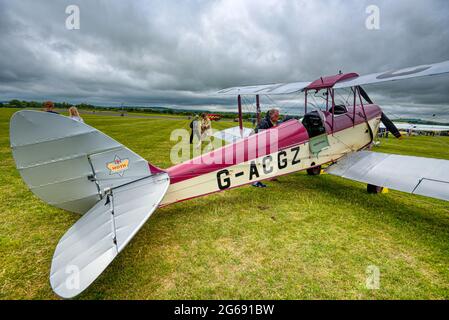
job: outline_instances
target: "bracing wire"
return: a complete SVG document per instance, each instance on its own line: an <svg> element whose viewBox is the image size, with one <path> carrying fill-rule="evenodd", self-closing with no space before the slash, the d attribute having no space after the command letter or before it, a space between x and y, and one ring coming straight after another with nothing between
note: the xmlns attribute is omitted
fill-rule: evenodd
<svg viewBox="0 0 449 320"><path fill-rule="evenodd" d="M282 104L280 104L273 99L270 95L264 95L273 105L278 107L278 108L282 110L282 109L286 107L286 103ZM292 96L290 100L293 100L301 95L302 93L303 92L299 91Z"/></svg>

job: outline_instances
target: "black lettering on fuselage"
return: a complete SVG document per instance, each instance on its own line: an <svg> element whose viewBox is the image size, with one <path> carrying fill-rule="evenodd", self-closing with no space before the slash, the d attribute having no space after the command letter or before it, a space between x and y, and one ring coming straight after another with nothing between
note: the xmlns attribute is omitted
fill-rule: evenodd
<svg viewBox="0 0 449 320"><path fill-rule="evenodd" d="M285 168L299 164L301 162L300 153L300 146L296 146L287 151L288 150L279 151L277 154L277 166L279 170L285 169ZM266 155L261 159L262 168L258 168L257 163L256 165L257 160L251 161L249 169L249 181L251 181L260 178L260 174L259 169L263 170L263 175L269 175L273 173L275 164L273 163L275 155ZM217 182L219 190L224 190L230 188L232 183L231 179L235 175L236 178L240 177L244 174L246 174L244 171L238 172L231 176L230 171L226 169L217 172ZM292 152L292 158L291 163L289 159L288 152Z"/></svg>
<svg viewBox="0 0 449 320"><path fill-rule="evenodd" d="M273 167L271 163L273 159L271 155L267 155L269 156L265 156L262 161L263 165L263 170L264 174L269 174L273 172Z"/></svg>
<svg viewBox="0 0 449 320"><path fill-rule="evenodd" d="M299 159L299 155L300 147L298 146L293 148L292 147L291 151L294 152L294 156L292 161L292 165L295 165L301 162L300 157Z"/></svg>
<svg viewBox="0 0 449 320"><path fill-rule="evenodd" d="M288 164L286 159L287 155L286 151L280 151L278 154L278 169L281 169L279 170L286 168ZM281 160L281 156L283 157Z"/></svg>
<svg viewBox="0 0 449 320"><path fill-rule="evenodd" d="M229 177L229 171L225 169L218 172L217 173L217 181L219 189L222 190L229 188L231 185L231 181ZM223 177L224 175L224 179Z"/></svg>
<svg viewBox="0 0 449 320"><path fill-rule="evenodd" d="M256 161L252 161L250 167L249 180L252 180L254 175L255 176L257 177L255 178L259 178L259 174L256 163L254 162Z"/></svg>

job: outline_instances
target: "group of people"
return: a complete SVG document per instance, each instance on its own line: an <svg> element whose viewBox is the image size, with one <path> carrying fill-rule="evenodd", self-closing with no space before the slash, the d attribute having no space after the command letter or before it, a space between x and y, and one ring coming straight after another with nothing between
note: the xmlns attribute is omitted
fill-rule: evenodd
<svg viewBox="0 0 449 320"><path fill-rule="evenodd" d="M212 128L211 121L206 113L202 113L200 118L197 114L191 122L190 125L191 130L190 139L190 144L193 144L193 141L196 137L197 142L196 147L200 146L203 140L212 135Z"/></svg>
<svg viewBox="0 0 449 320"><path fill-rule="evenodd" d="M83 122L85 122L84 121L80 115L78 109L74 106L72 106L68 109L69 117L72 119L76 121ZM53 102L51 101L47 101L43 103L43 105L44 111L47 112L51 113L60 114L54 110L55 107Z"/></svg>

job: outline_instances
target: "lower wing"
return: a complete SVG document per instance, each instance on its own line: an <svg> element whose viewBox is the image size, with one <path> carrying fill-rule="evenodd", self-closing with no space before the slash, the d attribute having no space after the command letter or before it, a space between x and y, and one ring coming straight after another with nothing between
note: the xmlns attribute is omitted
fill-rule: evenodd
<svg viewBox="0 0 449 320"><path fill-rule="evenodd" d="M365 183L401 191L449 201L449 161L447 160L390 154L379 153L367 151L360 151L344 157L335 164L331 165L327 170L328 173L334 175Z"/></svg>

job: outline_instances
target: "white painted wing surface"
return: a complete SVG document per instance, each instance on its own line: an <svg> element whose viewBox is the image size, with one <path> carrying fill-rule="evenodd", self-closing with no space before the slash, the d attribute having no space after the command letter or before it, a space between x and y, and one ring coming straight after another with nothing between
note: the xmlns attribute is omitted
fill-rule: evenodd
<svg viewBox="0 0 449 320"><path fill-rule="evenodd" d="M230 143L235 142L251 135L254 131L253 129L247 128L243 128L241 131L239 126L234 127L230 128L220 131L216 132L213 136L216 138L223 140Z"/></svg>
<svg viewBox="0 0 449 320"><path fill-rule="evenodd" d="M335 164L329 167L326 171L330 174L373 185L385 187L409 193L421 195L449 201L449 161L447 160L409 156L379 153L367 151L360 151L348 155L344 157Z"/></svg>
<svg viewBox="0 0 449 320"><path fill-rule="evenodd" d="M431 125L426 125L418 124L420 125L412 124L411 127L412 130L421 131L426 131L443 132L448 131L449 133L449 126Z"/></svg>
<svg viewBox="0 0 449 320"><path fill-rule="evenodd" d="M449 60L443 62L425 65L411 67L400 69L395 69L385 72L375 73L361 76L354 79L350 79L342 81L336 84L333 88L346 88L354 86L358 86L368 84L381 83L381 82L402 80L421 77L438 75L442 74L449 73Z"/></svg>
<svg viewBox="0 0 449 320"><path fill-rule="evenodd" d="M409 123L403 123L393 122L393 123L399 131L400 130L407 130L411 129L412 125ZM381 122L380 124L380 128L385 129L386 129L385 125Z"/></svg>
<svg viewBox="0 0 449 320"><path fill-rule="evenodd" d="M164 196L170 184L168 174L160 173L111 190L110 196L104 198L100 201L76 222L59 241L54 254L51 267L50 280L51 286L56 294L64 298L72 298L84 291L106 268L123 249L155 210Z"/></svg>
<svg viewBox="0 0 449 320"><path fill-rule="evenodd" d="M427 76L441 75L442 74L449 73L449 60L438 63L430 64L411 67L399 69L395 69L384 72L375 73L361 76L339 82L334 87L336 89L384 82L402 80ZM242 86L228 88L218 91L218 94L231 95L254 95L258 94L263 95L278 95L296 93L306 88L312 82L307 82L278 83L274 84Z"/></svg>
<svg viewBox="0 0 449 320"><path fill-rule="evenodd" d="M401 130L408 130L421 131L438 132L442 132L449 131L449 126L435 125L414 124L399 122L393 122L398 129ZM381 122L380 126L381 128L385 129L385 127Z"/></svg>
<svg viewBox="0 0 449 320"><path fill-rule="evenodd" d="M301 91L308 86L312 82L294 82L292 83L282 83L263 85L244 86L228 88L218 91L218 94L231 95L274 95L289 94Z"/></svg>

